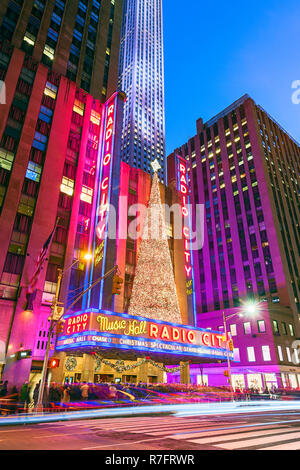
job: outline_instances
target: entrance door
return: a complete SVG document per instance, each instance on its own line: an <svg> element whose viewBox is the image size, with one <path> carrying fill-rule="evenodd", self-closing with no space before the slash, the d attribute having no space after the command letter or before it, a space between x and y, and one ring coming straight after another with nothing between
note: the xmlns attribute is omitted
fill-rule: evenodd
<svg viewBox="0 0 300 470"><path fill-rule="evenodd" d="M232 385L234 389L234 390L238 388L239 389L244 390L245 388L245 379L243 374L233 374L232 377Z"/></svg>
<svg viewBox="0 0 300 470"><path fill-rule="evenodd" d="M136 384L137 380L137 376L135 375L123 375L122 378L122 383L125 383Z"/></svg>
<svg viewBox="0 0 300 470"><path fill-rule="evenodd" d="M156 376L148 376L148 382L149 384L153 384L158 383L158 377Z"/></svg>
<svg viewBox="0 0 300 470"><path fill-rule="evenodd" d="M247 374L247 376L248 388L252 388L257 390L259 391L263 391L263 386L261 374Z"/></svg>
<svg viewBox="0 0 300 470"><path fill-rule="evenodd" d="M114 375L110 374L95 374L94 377L94 383L109 383L114 382Z"/></svg>

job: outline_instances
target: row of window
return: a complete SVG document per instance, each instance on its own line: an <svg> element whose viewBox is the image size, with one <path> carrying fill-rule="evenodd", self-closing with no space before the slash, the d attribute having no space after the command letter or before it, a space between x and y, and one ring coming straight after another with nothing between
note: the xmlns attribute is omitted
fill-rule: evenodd
<svg viewBox="0 0 300 470"><path fill-rule="evenodd" d="M293 337L295 336L294 326L290 322L287 326L286 322L281 321L281 330L279 327L279 323L276 319L272 321L273 326L273 330L274 334L279 335L282 333L284 335L289 335ZM243 331L245 335L259 333L266 333L266 325L265 320L257 320L257 331L254 331L251 322L243 322ZM237 324L230 324L230 331L232 337L237 336ZM217 329L222 330L225 328L221 326Z"/></svg>
<svg viewBox="0 0 300 470"><path fill-rule="evenodd" d="M293 348L293 350L289 347L285 347L286 353L286 359L284 358L283 351L283 347L279 345L277 346L279 361L284 362L289 362L295 364L299 364L299 357L298 350ZM253 346L248 346L247 349L247 358L248 362L253 363L257 361L258 357L258 353L257 349ZM261 346L261 352L263 360L264 361L269 363L272 359L269 345ZM234 348L234 361L240 362L240 352L239 348Z"/></svg>

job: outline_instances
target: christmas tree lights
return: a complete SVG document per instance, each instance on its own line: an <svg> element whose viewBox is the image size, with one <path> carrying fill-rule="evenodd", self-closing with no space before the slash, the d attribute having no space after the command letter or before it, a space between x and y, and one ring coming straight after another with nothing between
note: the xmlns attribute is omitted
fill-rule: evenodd
<svg viewBox="0 0 300 470"><path fill-rule="evenodd" d="M143 230L130 303L128 314L175 323L182 323L175 282L165 225L165 218L161 200L158 177L155 171L152 185L151 192L144 225Z"/></svg>

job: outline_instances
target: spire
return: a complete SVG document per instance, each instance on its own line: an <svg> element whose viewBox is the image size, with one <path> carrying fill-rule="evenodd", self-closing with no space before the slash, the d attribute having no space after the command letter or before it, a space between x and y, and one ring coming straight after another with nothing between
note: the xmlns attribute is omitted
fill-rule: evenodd
<svg viewBox="0 0 300 470"><path fill-rule="evenodd" d="M128 314L170 322L178 323L182 323L177 295L172 263L169 248L165 225L164 213L161 201L158 176L155 171L152 185L151 192L145 220L138 258L129 310Z"/></svg>

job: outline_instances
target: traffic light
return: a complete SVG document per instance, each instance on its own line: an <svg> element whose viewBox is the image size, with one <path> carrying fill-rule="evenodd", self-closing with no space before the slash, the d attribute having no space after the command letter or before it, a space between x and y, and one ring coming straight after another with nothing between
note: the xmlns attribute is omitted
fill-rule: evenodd
<svg viewBox="0 0 300 470"><path fill-rule="evenodd" d="M64 329L64 325L66 321L67 320L62 319L58 321L56 325L56 334L58 334L63 333Z"/></svg>
<svg viewBox="0 0 300 470"><path fill-rule="evenodd" d="M116 274L113 278L112 293L112 295L120 295L121 293L122 284L124 283L123 279L117 275Z"/></svg>
<svg viewBox="0 0 300 470"><path fill-rule="evenodd" d="M232 351L234 350L234 345L232 340L230 340L229 343L229 350Z"/></svg>
<svg viewBox="0 0 300 470"><path fill-rule="evenodd" d="M49 358L48 364L48 368L55 368L59 367L60 360L56 358L51 358L50 360Z"/></svg>

